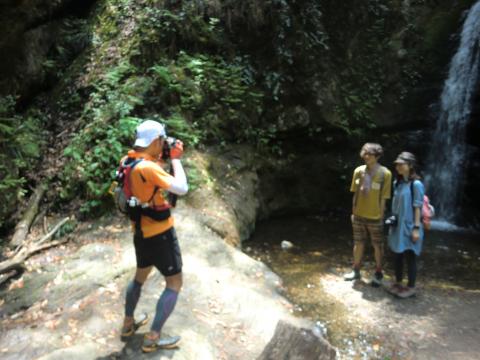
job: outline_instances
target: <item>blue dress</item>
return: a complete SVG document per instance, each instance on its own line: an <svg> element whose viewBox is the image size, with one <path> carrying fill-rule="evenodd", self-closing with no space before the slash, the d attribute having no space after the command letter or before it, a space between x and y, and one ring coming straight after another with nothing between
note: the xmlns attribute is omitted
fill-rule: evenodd
<svg viewBox="0 0 480 360"><path fill-rule="evenodd" d="M397 226L389 228L388 244L391 250L396 253L402 253L407 250L413 250L417 256L421 253L424 235L423 223L420 220L419 239L415 242L412 241L412 234L414 223L414 214L413 207L418 207L422 209L424 193L424 187L421 181L415 179L413 186L413 204L412 206L411 182L400 181L395 184L394 189L394 196L392 202L392 213L397 216L398 221Z"/></svg>

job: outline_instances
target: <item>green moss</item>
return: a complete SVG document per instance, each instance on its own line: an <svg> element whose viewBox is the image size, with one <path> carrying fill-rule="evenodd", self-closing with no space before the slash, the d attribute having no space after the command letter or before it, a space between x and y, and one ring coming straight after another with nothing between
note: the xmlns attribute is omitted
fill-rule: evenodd
<svg viewBox="0 0 480 360"><path fill-rule="evenodd" d="M456 2L455 4L448 4L433 11L433 13L424 18L420 19L418 26L422 31L422 35L424 40L422 44L422 51L434 53L443 63L445 58L450 56L450 50L448 45L451 35L456 33L461 30L462 13L470 8L476 1L471 0L464 0Z"/></svg>

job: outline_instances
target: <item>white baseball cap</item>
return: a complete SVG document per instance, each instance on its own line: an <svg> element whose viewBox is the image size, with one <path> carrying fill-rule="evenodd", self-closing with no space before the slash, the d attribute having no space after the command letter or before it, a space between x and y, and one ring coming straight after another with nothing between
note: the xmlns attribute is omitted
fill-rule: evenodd
<svg viewBox="0 0 480 360"><path fill-rule="evenodd" d="M136 138L134 146L144 147L145 148L149 146L156 138L162 137L166 137L166 133L164 125L163 125L158 122L151 120L146 120L139 125L136 129Z"/></svg>

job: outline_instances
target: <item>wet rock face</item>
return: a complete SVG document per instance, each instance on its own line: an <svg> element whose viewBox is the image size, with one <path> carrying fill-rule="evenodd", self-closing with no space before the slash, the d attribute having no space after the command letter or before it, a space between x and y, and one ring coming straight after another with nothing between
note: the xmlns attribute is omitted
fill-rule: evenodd
<svg viewBox="0 0 480 360"><path fill-rule="evenodd" d="M2 65L2 89L8 89L6 93L16 93L24 94L30 92L26 89L30 87L37 88L44 79L42 66L48 51L55 41L55 31L57 27L55 23L49 23L21 33L18 37L14 35L13 43L9 44L1 51L4 53L9 54ZM17 47L20 42L23 46Z"/></svg>
<svg viewBox="0 0 480 360"><path fill-rule="evenodd" d="M309 359L328 360L336 359L336 350L324 339L315 335L311 330L295 326L284 321L279 321L272 339L257 360L305 360Z"/></svg>
<svg viewBox="0 0 480 360"><path fill-rule="evenodd" d="M10 0L0 3L0 51L2 55L0 59L0 95L14 94L28 96L34 94L45 79L45 74L43 66L47 54L53 45L58 35L58 24L60 19L75 12L80 12L91 4L92 0L83 2L78 0L57 0L53 1L41 0L26 0L20 1Z"/></svg>
<svg viewBox="0 0 480 360"><path fill-rule="evenodd" d="M278 215L309 213L335 213L348 211L351 203L351 194L349 189L352 173L355 167L361 164L361 160L358 156L358 149L347 145L344 150L334 149L324 150L313 146L297 153L294 159L289 162L280 165L276 164L259 170L260 208L260 217L265 218Z"/></svg>

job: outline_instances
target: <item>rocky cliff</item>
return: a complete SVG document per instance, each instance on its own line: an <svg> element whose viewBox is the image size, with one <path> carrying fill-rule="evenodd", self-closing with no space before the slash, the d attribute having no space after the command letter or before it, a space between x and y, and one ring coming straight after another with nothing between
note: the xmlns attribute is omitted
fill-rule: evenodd
<svg viewBox="0 0 480 360"><path fill-rule="evenodd" d="M457 44L455 36L462 22L462 14L474 1L341 1L292 1L284 0L231 2L218 0L189 2L150 0L122 1L46 1L5 2L2 6L0 49L4 55L0 64L1 94L16 97L15 122L34 117L38 128L45 131L39 151L43 161L33 160L22 166L11 165L11 172L22 181L11 186L19 197L42 177L49 177L53 184L49 198L71 203L74 198L86 200L82 209L87 214L104 209L107 203L105 193L112 172L107 170L130 143L133 128L142 118L156 118L166 122L173 134L184 138L189 146L201 148L204 144L226 148L235 143L247 144L256 149L251 163L259 175L261 212L265 215L281 211L306 211L342 208L348 203L348 184L351 171L358 162L357 151L365 140L376 140L388 147L384 162L389 163L400 149L407 147L423 154L449 60ZM2 216L12 214L10 207Z"/></svg>

